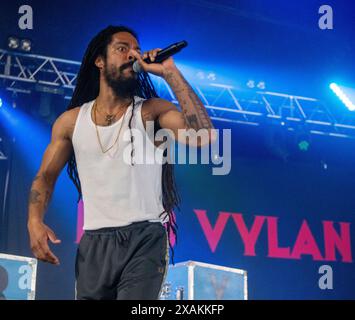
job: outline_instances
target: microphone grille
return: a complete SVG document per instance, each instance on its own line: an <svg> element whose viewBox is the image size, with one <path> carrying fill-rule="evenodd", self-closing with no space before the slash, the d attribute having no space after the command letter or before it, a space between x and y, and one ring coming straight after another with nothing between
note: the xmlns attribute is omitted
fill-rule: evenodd
<svg viewBox="0 0 355 320"><path fill-rule="evenodd" d="M139 63L137 62L139 61L135 61L133 64L132 69L133 67L134 72L139 73L143 71Z"/></svg>

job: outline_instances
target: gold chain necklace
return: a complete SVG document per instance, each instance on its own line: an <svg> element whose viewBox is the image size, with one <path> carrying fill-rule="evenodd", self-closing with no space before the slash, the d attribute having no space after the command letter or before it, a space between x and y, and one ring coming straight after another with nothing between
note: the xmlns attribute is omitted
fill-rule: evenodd
<svg viewBox="0 0 355 320"><path fill-rule="evenodd" d="M107 124L107 126L111 125L113 122L113 121L117 115L121 110L121 107L117 112L116 114L109 114L105 113L107 114L103 116L105 116L105 120ZM96 105L96 110L100 113L102 114L98 108L97 107Z"/></svg>
<svg viewBox="0 0 355 320"><path fill-rule="evenodd" d="M125 117L128 107L127 108L124 113L123 117L118 134L113 144L106 150L104 150L99 134L97 124L96 115L97 105L97 101L95 100L93 108L94 110L94 119L96 131L97 136L98 140L102 153L105 153L112 149L114 145L115 145L119 138L120 134L124 121Z"/></svg>

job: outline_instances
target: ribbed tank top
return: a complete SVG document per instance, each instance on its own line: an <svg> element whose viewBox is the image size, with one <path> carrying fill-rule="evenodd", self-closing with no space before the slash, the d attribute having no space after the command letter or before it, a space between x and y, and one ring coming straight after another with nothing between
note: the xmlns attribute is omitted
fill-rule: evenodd
<svg viewBox="0 0 355 320"><path fill-rule="evenodd" d="M152 141L146 138L147 133L144 127L141 114L141 109L145 99L135 96L135 105L133 109L133 117L131 123L132 133L134 137L134 154L143 155L146 161L132 166L126 158L130 159L131 144L128 124L132 110L132 103L128 108L125 115L113 124L109 126L97 126L101 142L105 151L113 144L117 137L121 124L122 128L118 140L112 149L105 153L101 150L94 122L91 115L94 100L86 103L81 106L74 128L72 140L82 192L82 196L84 208L84 230L93 230L106 227L113 227L129 225L133 222L146 220L153 221L167 222L169 218L165 213L159 218L159 214L164 211L162 203L162 186L161 182L162 170L161 161L164 149L155 147ZM143 138L137 137L137 131Z"/></svg>

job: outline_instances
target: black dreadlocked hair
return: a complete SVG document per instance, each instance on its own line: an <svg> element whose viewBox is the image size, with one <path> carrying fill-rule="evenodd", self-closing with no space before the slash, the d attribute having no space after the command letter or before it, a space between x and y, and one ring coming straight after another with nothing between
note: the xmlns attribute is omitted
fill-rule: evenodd
<svg viewBox="0 0 355 320"><path fill-rule="evenodd" d="M71 100L67 110L80 106L87 102L95 100L99 93L99 85L100 73L95 64L96 58L101 55L106 59L107 55L107 47L111 42L113 34L120 32L127 32L131 34L138 40L137 34L130 28L121 25L119 26L108 26L97 34L90 42L85 52L77 78L77 83ZM161 217L165 213L164 220L168 215L167 230L168 232L169 246L172 252L172 262L174 265L174 250L170 240L170 235L172 231L174 235L177 244L177 232L178 226L172 210L177 207L180 212L179 204L181 200L177 190L174 174L174 166L170 163L166 162L162 167L162 203L165 210L158 216ZM133 111L135 104L134 97L135 95L146 99L158 97L153 84L149 76L145 71L138 75L138 86L133 98L133 105L131 115L128 126L131 131L131 123L133 116ZM79 192L78 203L82 197L81 186L76 163L74 151L68 162L67 171L70 178ZM160 129L159 122L155 120L155 132ZM132 152L133 150L132 131L131 133ZM166 158L167 152L166 148L163 154Z"/></svg>

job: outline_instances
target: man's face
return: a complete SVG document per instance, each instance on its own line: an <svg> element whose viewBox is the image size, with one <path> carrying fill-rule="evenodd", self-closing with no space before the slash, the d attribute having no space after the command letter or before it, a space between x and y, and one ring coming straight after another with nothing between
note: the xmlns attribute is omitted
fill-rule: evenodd
<svg viewBox="0 0 355 320"><path fill-rule="evenodd" d="M138 86L137 75L133 70L132 66L134 61L134 58L130 51L132 48L140 53L139 44L134 36L127 32L120 32L113 35L111 43L107 46L107 55L106 60L104 63L103 74L107 83L118 96L125 98L133 95Z"/></svg>

